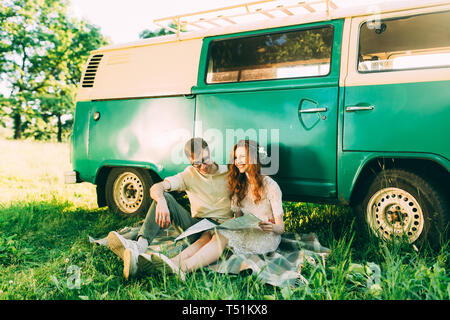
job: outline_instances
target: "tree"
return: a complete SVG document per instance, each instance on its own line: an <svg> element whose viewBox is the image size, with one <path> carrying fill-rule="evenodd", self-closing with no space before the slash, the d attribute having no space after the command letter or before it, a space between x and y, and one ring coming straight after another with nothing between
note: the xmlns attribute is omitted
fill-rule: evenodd
<svg viewBox="0 0 450 320"><path fill-rule="evenodd" d="M146 29L142 31L139 35L140 38L145 39L160 36L172 34L174 34L175 33L171 31L163 28L159 28L161 29L154 30ZM171 23L170 22L169 27L173 29L177 29L177 25L175 23ZM182 26L180 29L180 31L184 32L188 30L184 29L186 28Z"/></svg>
<svg viewBox="0 0 450 320"><path fill-rule="evenodd" d="M4 37L7 24L8 20L15 16L15 12L9 7L5 6L5 0L0 0L0 55L0 74L2 74L2 71L6 62L6 59L5 54L8 50L8 42L6 41L6 37Z"/></svg>
<svg viewBox="0 0 450 320"><path fill-rule="evenodd" d="M36 4L29 1L14 1L2 0L2 11L0 35L1 43L1 56L0 60L2 71L1 75L3 80L8 80L11 86L11 92L8 104L11 110L10 116L14 119L14 138L20 138L22 126L22 114L25 110L26 106L26 101L25 97L27 93L25 87L26 70L29 65L29 57L31 54L31 48L38 47L38 40L31 37L27 34L37 29L33 17L37 10Z"/></svg>
<svg viewBox="0 0 450 320"><path fill-rule="evenodd" d="M9 102L1 93L0 96L0 126L5 127L6 127L6 123L5 121L8 116L7 108L9 107Z"/></svg>
<svg viewBox="0 0 450 320"><path fill-rule="evenodd" d="M48 85L39 91L41 95L39 97L41 109L41 113L56 118L57 128L57 138L60 143L62 141L63 131L65 127L62 118L65 115L73 114L77 85L80 80L83 66L92 51L107 43L97 28L82 21L66 18L59 22L58 33L54 35L51 42L55 44L54 49L48 50L45 62L42 64L47 68L53 68L54 72L48 77ZM59 65L54 69L55 64Z"/></svg>
<svg viewBox="0 0 450 320"><path fill-rule="evenodd" d="M39 122L34 118L41 116L41 108L45 108L46 112L58 118L58 123L61 123L61 116L73 110L73 100L68 104L67 92L72 92L80 80L82 67L91 51L107 43L97 28L82 21L68 18L66 11L67 0L0 0L2 4L0 14L0 53L0 69L2 79L8 81L11 91L8 102L11 111L9 115L13 120L14 138L20 139L23 131L28 126ZM59 104L48 103L48 98L40 99L54 94L56 98L61 99ZM44 122L50 119L42 113ZM56 107L52 110L49 106ZM61 137L60 131L57 137Z"/></svg>

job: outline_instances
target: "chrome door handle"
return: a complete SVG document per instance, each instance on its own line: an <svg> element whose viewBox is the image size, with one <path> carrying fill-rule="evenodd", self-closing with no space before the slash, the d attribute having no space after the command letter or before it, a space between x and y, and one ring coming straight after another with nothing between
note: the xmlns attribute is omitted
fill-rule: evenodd
<svg viewBox="0 0 450 320"><path fill-rule="evenodd" d="M350 106L346 107L345 111L348 112L358 111L369 110L373 110L374 108L374 106L372 105L370 106Z"/></svg>
<svg viewBox="0 0 450 320"><path fill-rule="evenodd" d="M314 108L302 110L299 110L299 113L309 113L326 112L327 110L327 108L323 107L325 108Z"/></svg>

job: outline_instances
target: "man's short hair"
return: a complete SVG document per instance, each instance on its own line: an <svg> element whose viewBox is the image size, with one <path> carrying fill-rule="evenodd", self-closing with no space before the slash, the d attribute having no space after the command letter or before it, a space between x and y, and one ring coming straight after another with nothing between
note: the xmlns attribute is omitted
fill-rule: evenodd
<svg viewBox="0 0 450 320"><path fill-rule="evenodd" d="M192 138L186 142L184 149L185 153L188 158L194 158L194 159L198 158L201 154L204 149L209 150L208 144L207 143L204 139L199 137L194 137L196 138Z"/></svg>

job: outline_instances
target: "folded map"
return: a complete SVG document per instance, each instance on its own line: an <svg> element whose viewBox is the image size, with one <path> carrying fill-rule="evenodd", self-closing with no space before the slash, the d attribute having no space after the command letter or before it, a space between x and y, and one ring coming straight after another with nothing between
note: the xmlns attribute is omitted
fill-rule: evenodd
<svg viewBox="0 0 450 320"><path fill-rule="evenodd" d="M234 230L254 228L258 228L258 224L262 220L252 214L245 212L243 216L228 220L225 222L219 225L212 222L207 219L203 219L199 222L195 224L187 229L180 235L174 240L177 241L191 235L209 230L216 229L225 229Z"/></svg>

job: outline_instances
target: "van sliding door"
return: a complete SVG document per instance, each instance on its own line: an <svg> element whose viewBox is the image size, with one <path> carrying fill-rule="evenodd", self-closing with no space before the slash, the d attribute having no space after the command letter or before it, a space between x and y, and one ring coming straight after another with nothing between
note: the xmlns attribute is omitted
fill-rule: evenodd
<svg viewBox="0 0 450 320"><path fill-rule="evenodd" d="M196 125L194 134L205 138L211 146L213 159L220 163L229 163L229 151L237 141L244 138L257 140L268 156L263 172L274 177L282 189L284 199L328 199L336 197L336 165L339 63L343 20L336 20L299 26L295 26L208 38L204 40L200 65L198 84L193 90L196 95Z"/></svg>

